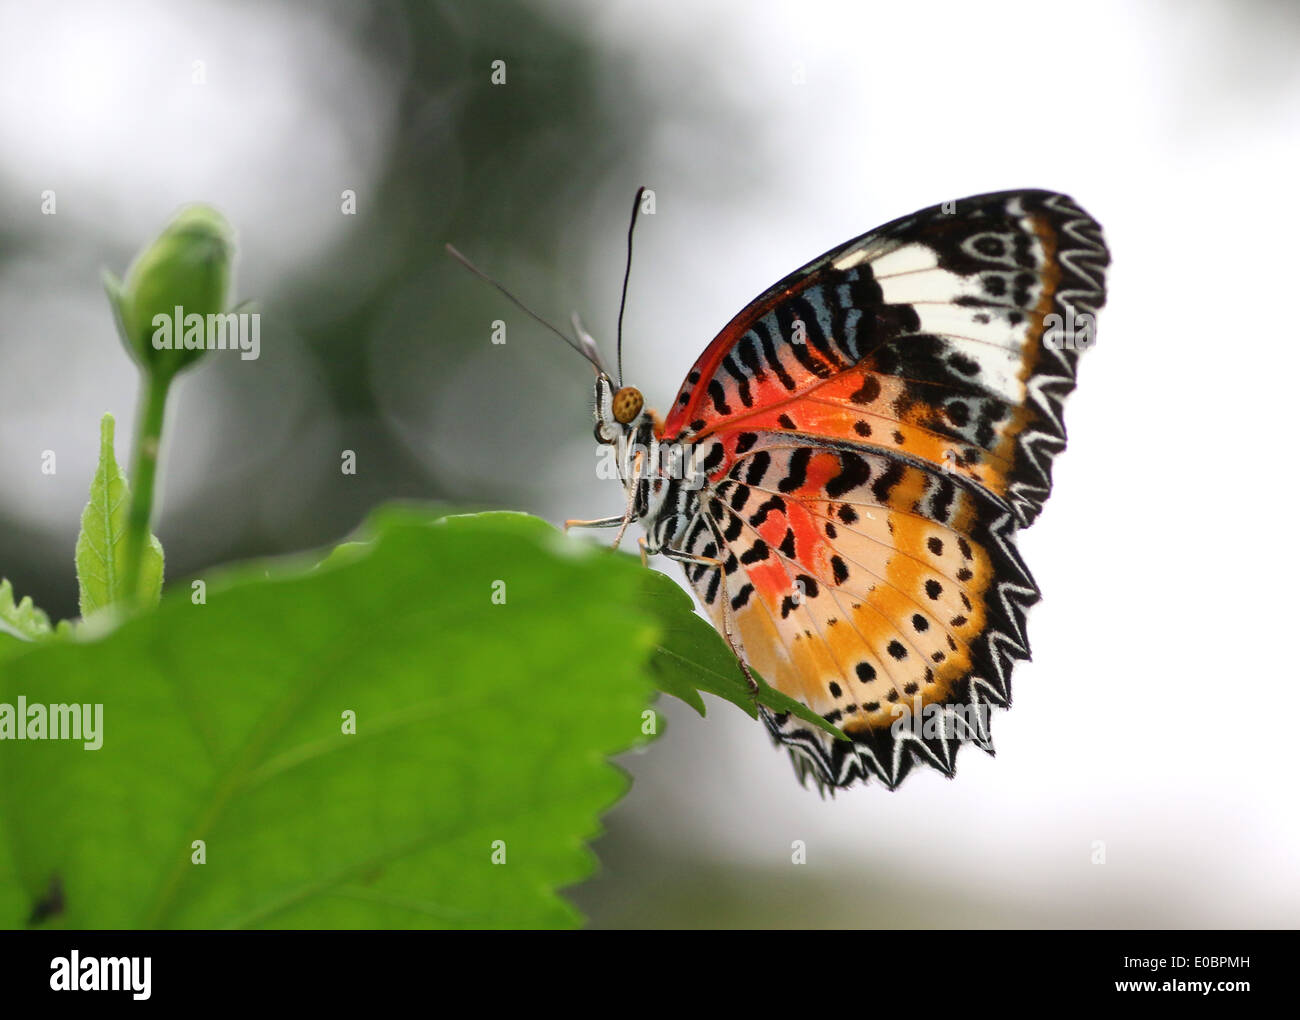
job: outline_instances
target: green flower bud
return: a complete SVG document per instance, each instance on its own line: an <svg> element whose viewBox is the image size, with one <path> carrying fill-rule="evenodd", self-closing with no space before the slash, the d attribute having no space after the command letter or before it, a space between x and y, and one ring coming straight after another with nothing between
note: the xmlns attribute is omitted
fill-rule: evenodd
<svg viewBox="0 0 1300 1020"><path fill-rule="evenodd" d="M208 206L192 205L181 210L152 244L139 254L128 269L124 284L105 272L104 284L117 319L118 331L130 356L150 374L168 378L197 360L206 351L206 316L225 312L233 275L232 268L235 246L233 230L221 214Z"/></svg>

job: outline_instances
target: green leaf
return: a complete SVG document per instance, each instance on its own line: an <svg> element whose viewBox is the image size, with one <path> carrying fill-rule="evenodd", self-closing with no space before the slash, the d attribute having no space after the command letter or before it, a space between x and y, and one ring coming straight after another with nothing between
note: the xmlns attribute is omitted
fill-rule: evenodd
<svg viewBox="0 0 1300 1020"><path fill-rule="evenodd" d="M49 639L55 634L45 613L34 605L30 597L24 597L20 602L16 602L10 582L6 579L0 579L0 661L29 650L35 643Z"/></svg>
<svg viewBox="0 0 1300 1020"><path fill-rule="evenodd" d="M7 634L23 640L34 641L49 636L52 632L51 624L46 614L34 605L30 597L25 597L19 602L15 603L12 586L7 579L0 579L0 633Z"/></svg>
<svg viewBox="0 0 1300 1020"><path fill-rule="evenodd" d="M651 661L651 675L657 687L691 705L703 716L706 708L699 691L711 693L736 705L753 717L757 717L755 698L728 644L710 624L693 611L693 603L685 592L662 573L650 571L643 577L643 599L661 623L662 637ZM790 712L839 739L849 739L843 732L806 706L771 687L755 674L760 686L757 701L777 713Z"/></svg>
<svg viewBox="0 0 1300 1020"><path fill-rule="evenodd" d="M119 603L133 591L125 576L125 543L130 495L127 480L116 461L114 451L114 418L106 413L101 420L100 454L98 466L90 490L90 499L83 513L75 556L80 595L80 610L83 618L94 612ZM156 604L160 596L164 565L163 548L155 536L150 535L141 562L141 591L147 604Z"/></svg>
<svg viewBox="0 0 1300 1020"><path fill-rule="evenodd" d="M66 740L0 741L0 926L23 926L57 879L64 905L46 927L530 927L574 925L581 919L556 890L590 875L595 861L583 843L599 833L598 815L627 791L628 779L607 757L642 741L642 715L653 692L645 668L659 631L639 595L644 571L634 561L564 540L548 524L522 515L492 514L434 520L405 510L377 515L372 544L315 567L303 557L296 572L253 564L207 579L206 603L194 604L187 589L170 592L155 611L133 617L98 641L43 644L8 663L0 676L0 705L28 701L103 706L101 749ZM191 863L195 840L203 840L207 863ZM342 732L346 712L355 713L356 734ZM505 863L493 864L494 847L504 848Z"/></svg>

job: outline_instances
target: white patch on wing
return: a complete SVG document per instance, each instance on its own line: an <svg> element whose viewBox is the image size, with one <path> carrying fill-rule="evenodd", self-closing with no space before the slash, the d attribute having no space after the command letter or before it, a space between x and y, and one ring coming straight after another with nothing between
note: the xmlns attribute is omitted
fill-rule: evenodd
<svg viewBox="0 0 1300 1020"><path fill-rule="evenodd" d="M1023 350L1027 333L1028 321L1027 317L1018 325L1011 325L1007 320L1007 312L999 308L985 308L948 305L923 305L915 309L920 320L919 332L957 340L970 341L974 346L971 355L981 362L985 352L1009 351L1018 357ZM987 322L979 322L979 316L986 318Z"/></svg>
<svg viewBox="0 0 1300 1020"><path fill-rule="evenodd" d="M949 351L964 355L976 361L980 367L979 373L970 378L973 385L1013 406L1021 404L1025 397L1025 386L1021 379L1022 359L1013 352L991 348L986 345L968 341L948 340Z"/></svg>
<svg viewBox="0 0 1300 1020"><path fill-rule="evenodd" d="M884 304L909 304L926 303L949 304L961 296L981 297L982 293L977 278L967 277L938 268L928 268L876 279L881 288Z"/></svg>
<svg viewBox="0 0 1300 1020"><path fill-rule="evenodd" d="M938 256L934 249L927 245L914 243L902 245L892 251L880 255L872 261L871 270L875 279L879 280L893 276L938 268Z"/></svg>
<svg viewBox="0 0 1300 1020"><path fill-rule="evenodd" d="M869 257L869 253L862 247L857 247L849 251L842 255L837 259L832 261L832 266L839 271L846 271L860 264Z"/></svg>
<svg viewBox="0 0 1300 1020"><path fill-rule="evenodd" d="M920 332L942 337L949 352L959 353L979 365L979 372L973 376L960 372L954 373L960 378L969 378L973 384L1013 404L1019 404L1024 398L1024 388L1020 378L1028 327L1027 320L1014 327L1006 321L1005 313L997 309L975 309L958 306L924 304L916 307L920 320ZM975 321L978 314L988 315L990 321L986 323Z"/></svg>

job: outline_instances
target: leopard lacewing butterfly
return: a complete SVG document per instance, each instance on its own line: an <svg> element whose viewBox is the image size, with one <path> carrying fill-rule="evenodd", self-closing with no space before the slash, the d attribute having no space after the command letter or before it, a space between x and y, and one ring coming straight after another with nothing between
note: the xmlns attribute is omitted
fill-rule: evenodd
<svg viewBox="0 0 1300 1020"><path fill-rule="evenodd" d="M922 210L852 239L811 261L752 300L699 355L664 420L646 407L639 390L621 384L621 343L617 378L604 368L591 340L574 320L578 340L559 334L595 366L596 439L616 445L629 508L622 517L585 523L623 528L635 517L645 529L644 551L680 561L698 598L743 664L838 727L850 740L838 740L793 715L760 710L773 739L789 749L798 778L832 790L874 777L893 790L918 762L953 776L958 748L967 741L991 753L990 708L1010 705L1012 665L1030 655L1024 616L1040 594L1016 549L1015 534L1035 521L1050 491L1052 460L1066 445L1062 401L1074 387L1079 353L1092 343L1109 257L1099 225L1068 196L1036 189L973 196Z"/></svg>

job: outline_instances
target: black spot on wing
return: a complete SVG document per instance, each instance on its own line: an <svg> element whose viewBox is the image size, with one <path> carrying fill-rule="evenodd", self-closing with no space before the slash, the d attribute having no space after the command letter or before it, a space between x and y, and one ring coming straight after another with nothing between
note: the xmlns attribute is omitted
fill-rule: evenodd
<svg viewBox="0 0 1300 1020"><path fill-rule="evenodd" d="M758 338L766 364L776 375L781 385L788 391L796 389L796 383L777 356L771 332L766 323L760 320L754 323L751 329Z"/></svg>
<svg viewBox="0 0 1300 1020"><path fill-rule="evenodd" d="M753 407L754 402L750 388L750 378L742 371L733 358L731 351L723 359L721 364L736 384L738 394L743 405L747 408Z"/></svg>
<svg viewBox="0 0 1300 1020"><path fill-rule="evenodd" d="M867 373L864 378L862 386L850 395L850 400L860 405L868 405L873 403L879 398L881 391L881 384L874 374Z"/></svg>
<svg viewBox="0 0 1300 1020"><path fill-rule="evenodd" d="M905 474L905 467L897 461L891 461L887 469L876 480L871 486L871 490L877 502L883 506L888 505L889 492L902 480Z"/></svg>
<svg viewBox="0 0 1300 1020"><path fill-rule="evenodd" d="M825 490L829 497L837 498L867 482L870 476L870 468L866 459L854 453L845 452L839 454L840 472L826 483ZM847 519L841 513L841 519L846 523L853 523Z"/></svg>
<svg viewBox="0 0 1300 1020"><path fill-rule="evenodd" d="M749 520L749 524L756 528L763 524L769 513L774 511L784 513L786 508L784 501L779 496L773 496L760 504Z"/></svg>
<svg viewBox="0 0 1300 1020"><path fill-rule="evenodd" d="M735 352L741 362L750 372L755 381L760 382L765 378L765 366L759 352L755 338L752 333L745 333L737 343Z"/></svg>
<svg viewBox="0 0 1300 1020"><path fill-rule="evenodd" d="M789 459L789 470L785 477L778 482L779 491L787 493L793 492L805 484L807 477L807 469L813 452L811 447L801 447L794 452Z"/></svg>
<svg viewBox="0 0 1300 1020"><path fill-rule="evenodd" d="M707 391L718 414L723 415L729 415L732 413L730 408L725 399L725 392L721 383L715 378L710 380Z"/></svg>

